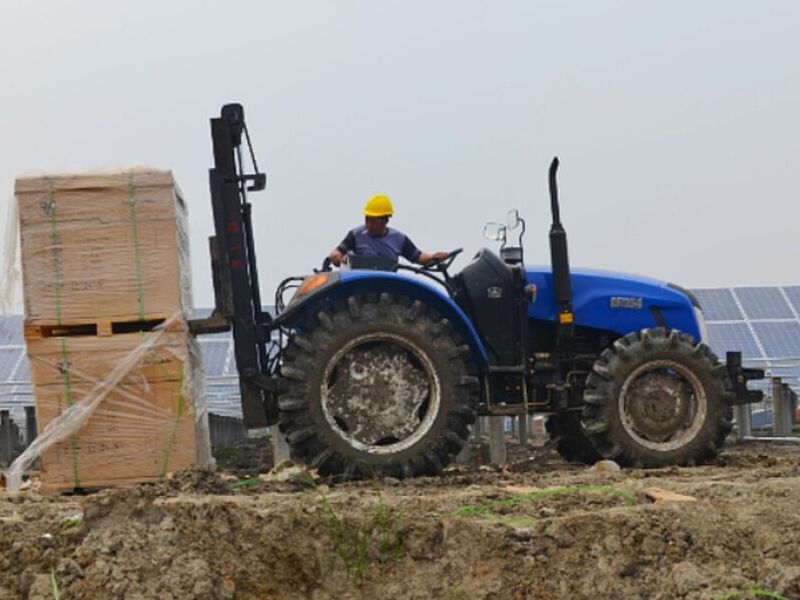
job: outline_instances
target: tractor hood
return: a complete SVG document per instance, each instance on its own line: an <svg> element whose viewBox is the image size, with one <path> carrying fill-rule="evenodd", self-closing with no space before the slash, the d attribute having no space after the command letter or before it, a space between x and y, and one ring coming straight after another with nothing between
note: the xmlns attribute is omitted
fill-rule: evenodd
<svg viewBox="0 0 800 600"><path fill-rule="evenodd" d="M623 335L646 328L665 327L680 330L693 336L698 341L704 339L704 326L700 309L694 305L693 298L684 290L669 283L645 277L590 269L572 269L571 276L575 325L611 331ZM552 321L556 321L557 309L554 294L551 267L528 267L526 271L527 283L536 285L535 299L529 304L528 313L531 318Z"/></svg>

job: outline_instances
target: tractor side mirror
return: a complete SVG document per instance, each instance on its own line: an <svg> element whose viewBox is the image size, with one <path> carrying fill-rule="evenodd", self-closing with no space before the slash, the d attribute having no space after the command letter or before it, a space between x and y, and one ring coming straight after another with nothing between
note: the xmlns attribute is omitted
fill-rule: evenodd
<svg viewBox="0 0 800 600"><path fill-rule="evenodd" d="M506 226L502 224L489 222L485 225L483 233L485 239L492 241L497 241L503 243L506 241Z"/></svg>
<svg viewBox="0 0 800 600"><path fill-rule="evenodd" d="M509 231L512 231L517 228L521 225L521 220L517 209L511 209L507 214L506 220L507 222L506 226Z"/></svg>

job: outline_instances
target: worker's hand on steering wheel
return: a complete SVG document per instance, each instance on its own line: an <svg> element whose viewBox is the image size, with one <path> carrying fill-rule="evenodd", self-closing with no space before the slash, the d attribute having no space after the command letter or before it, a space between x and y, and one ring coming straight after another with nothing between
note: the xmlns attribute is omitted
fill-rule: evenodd
<svg viewBox="0 0 800 600"><path fill-rule="evenodd" d="M342 263L345 259L345 254L336 248L328 257L328 260L335 266L340 267Z"/></svg>
<svg viewBox="0 0 800 600"><path fill-rule="evenodd" d="M314 273L328 272L332 270L332 262L331 257L326 257L323 261L320 269L314 269Z"/></svg>
<svg viewBox="0 0 800 600"><path fill-rule="evenodd" d="M464 248L459 248L450 252L437 252L432 255L432 259L422 267L425 269L435 269L441 271L447 270L451 265L456 256L462 252Z"/></svg>

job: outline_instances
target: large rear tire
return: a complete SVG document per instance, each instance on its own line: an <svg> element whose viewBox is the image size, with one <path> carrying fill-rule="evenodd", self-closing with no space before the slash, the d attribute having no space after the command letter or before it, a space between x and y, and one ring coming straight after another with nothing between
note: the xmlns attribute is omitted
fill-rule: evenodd
<svg viewBox="0 0 800 600"><path fill-rule="evenodd" d="M323 475L351 479L389 475L397 478L438 473L468 440L468 425L474 422L479 390L479 380L470 374L470 349L463 344L449 322L419 301L409 302L385 293L373 298L350 297L330 311L323 311L308 321L292 339L285 352L281 371L288 384L278 401L280 428L286 435L292 458L316 467Z"/></svg>
<svg viewBox="0 0 800 600"><path fill-rule="evenodd" d="M676 331L659 328L630 334L618 340L601 354L588 377L584 400L583 424L591 440L603 456L624 465L647 467L700 464L715 457L732 427L732 408L726 403L731 389L726 369L705 344L695 344L692 336Z"/></svg>

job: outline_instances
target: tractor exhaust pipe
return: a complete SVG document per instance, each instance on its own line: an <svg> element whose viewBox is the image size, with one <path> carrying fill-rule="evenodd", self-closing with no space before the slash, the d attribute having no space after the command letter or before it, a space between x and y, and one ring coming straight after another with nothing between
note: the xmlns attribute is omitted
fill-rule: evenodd
<svg viewBox="0 0 800 600"><path fill-rule="evenodd" d="M559 342L572 337L574 325L570 270L568 257L566 233L560 221L560 214L556 176L559 165L559 157L554 157L549 169L549 188L553 221L551 226L549 235L554 293L558 311L558 326Z"/></svg>

